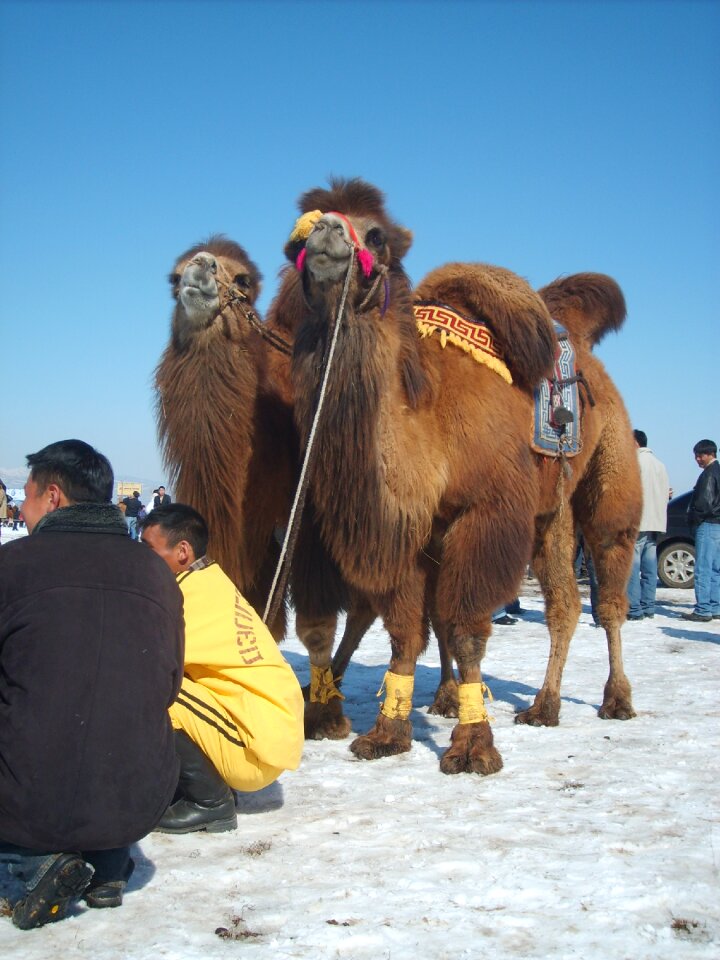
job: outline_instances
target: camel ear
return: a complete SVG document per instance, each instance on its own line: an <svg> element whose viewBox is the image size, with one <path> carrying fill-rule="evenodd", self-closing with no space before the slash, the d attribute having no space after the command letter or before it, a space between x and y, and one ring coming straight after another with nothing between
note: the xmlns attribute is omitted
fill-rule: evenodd
<svg viewBox="0 0 720 960"><path fill-rule="evenodd" d="M299 254L305 245L306 241L304 239L300 240L288 240L284 248L284 253L286 257L290 262L295 263Z"/></svg>
<svg viewBox="0 0 720 960"><path fill-rule="evenodd" d="M413 240L413 232L399 225L393 231L391 248L394 257L398 259L402 259L411 247Z"/></svg>

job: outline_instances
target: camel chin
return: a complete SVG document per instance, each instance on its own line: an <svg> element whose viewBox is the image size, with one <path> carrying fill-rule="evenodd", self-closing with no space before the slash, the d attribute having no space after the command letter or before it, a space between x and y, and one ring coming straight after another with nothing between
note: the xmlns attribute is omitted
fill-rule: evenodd
<svg viewBox="0 0 720 960"><path fill-rule="evenodd" d="M308 255L307 260L307 269L312 275L315 282L323 284L334 283L345 276L348 268L349 257L345 256L340 258L324 253L317 253L312 256Z"/></svg>
<svg viewBox="0 0 720 960"><path fill-rule="evenodd" d="M200 330L204 328L219 309L219 299L216 288L215 293L206 293L195 286L184 286L180 292L179 299L183 309L187 326Z"/></svg>

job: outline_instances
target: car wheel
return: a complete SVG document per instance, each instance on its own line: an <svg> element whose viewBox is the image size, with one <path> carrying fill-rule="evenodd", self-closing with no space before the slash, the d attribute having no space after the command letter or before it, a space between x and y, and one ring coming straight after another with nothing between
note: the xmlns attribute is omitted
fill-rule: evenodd
<svg viewBox="0 0 720 960"><path fill-rule="evenodd" d="M694 546L686 543L676 543L667 546L661 550L658 559L658 575L664 586L690 589L694 587L694 575L695 553Z"/></svg>

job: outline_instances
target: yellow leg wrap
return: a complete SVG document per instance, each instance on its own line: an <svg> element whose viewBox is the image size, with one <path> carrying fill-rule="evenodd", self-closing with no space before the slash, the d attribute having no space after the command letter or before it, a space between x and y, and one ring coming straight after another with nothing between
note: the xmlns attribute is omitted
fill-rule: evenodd
<svg viewBox="0 0 720 960"><path fill-rule="evenodd" d="M380 689L377 694L379 698L385 688L386 698L381 707L381 713L389 719L408 719L412 706L412 698L414 683L414 676L403 676L387 671Z"/></svg>
<svg viewBox="0 0 720 960"><path fill-rule="evenodd" d="M336 681L341 678L333 678L331 668L321 668L311 664L310 667L310 701L326 704L333 698L346 699L336 686Z"/></svg>
<svg viewBox="0 0 720 960"><path fill-rule="evenodd" d="M477 683L461 683L458 688L459 704L459 724L467 724L487 721L491 719L484 705L484 695L487 694L489 699L494 699L488 687L483 682Z"/></svg>

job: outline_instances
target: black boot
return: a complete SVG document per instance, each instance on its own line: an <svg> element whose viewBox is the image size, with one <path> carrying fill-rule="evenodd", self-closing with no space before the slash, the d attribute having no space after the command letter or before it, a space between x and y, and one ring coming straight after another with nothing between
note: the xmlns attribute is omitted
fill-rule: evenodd
<svg viewBox="0 0 720 960"><path fill-rule="evenodd" d="M237 823L234 795L206 755L183 730L175 730L176 751L180 760L180 777L178 787L181 797L168 808L155 829L159 832L181 834L198 831L221 832L236 829Z"/></svg>

